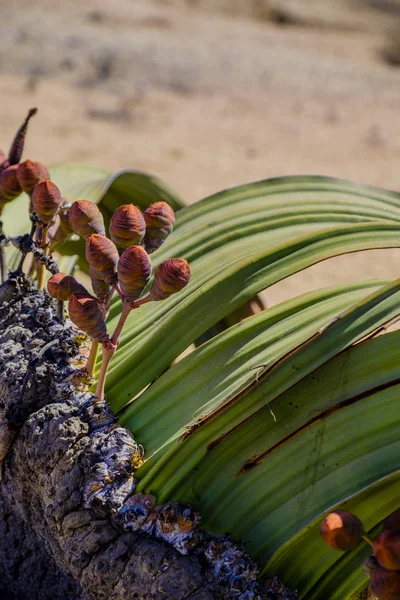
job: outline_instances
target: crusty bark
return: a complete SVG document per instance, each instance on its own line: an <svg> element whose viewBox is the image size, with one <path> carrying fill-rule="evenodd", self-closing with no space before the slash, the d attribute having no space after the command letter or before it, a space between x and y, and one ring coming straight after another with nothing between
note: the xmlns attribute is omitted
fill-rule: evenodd
<svg viewBox="0 0 400 600"><path fill-rule="evenodd" d="M275 579L262 583L257 580L257 567L244 548L227 537L216 536L199 528L199 514L186 504L174 503L158 506L154 498L135 493L134 469L141 461L142 450L129 433L115 422L107 405L95 403L92 394L77 391L77 371L70 363L79 355L78 332L70 323L63 324L58 321L56 307L45 292L37 292L26 279L14 278L0 294L0 459L2 463L2 478L0 490L0 598L15 600L33 599L187 600L208 600L221 598L243 600L296 600L299 596Z"/></svg>

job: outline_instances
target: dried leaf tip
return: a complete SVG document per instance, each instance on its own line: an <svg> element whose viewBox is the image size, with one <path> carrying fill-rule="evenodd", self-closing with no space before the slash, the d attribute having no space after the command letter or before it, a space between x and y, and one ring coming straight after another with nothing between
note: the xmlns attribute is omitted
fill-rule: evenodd
<svg viewBox="0 0 400 600"><path fill-rule="evenodd" d="M70 318L75 325L89 336L103 344L110 344L110 339L107 333L104 317L97 300L90 296L80 296L72 295L69 301L68 308Z"/></svg>
<svg viewBox="0 0 400 600"><path fill-rule="evenodd" d="M360 520L353 514L342 510L338 510L326 516L321 525L320 532L322 538L332 549L344 551L354 549L361 540L364 533L364 529Z"/></svg>
<svg viewBox="0 0 400 600"><path fill-rule="evenodd" d="M32 208L41 222L45 225L49 225L54 218L59 208L62 203L62 199L60 191L56 185L51 180L46 180L36 185L33 191L32 198Z"/></svg>
<svg viewBox="0 0 400 600"><path fill-rule="evenodd" d="M186 260L179 258L172 258L160 264L156 269L154 279L150 289L150 295L153 300L162 300L183 289L189 283L191 274L190 267Z"/></svg>
<svg viewBox="0 0 400 600"><path fill-rule="evenodd" d="M86 258L89 264L99 279L106 282L111 285L115 284L117 280L117 267L119 256L118 251L114 243L103 235L93 234L86 240Z"/></svg>
<svg viewBox="0 0 400 600"><path fill-rule="evenodd" d="M36 186L43 181L51 179L49 173L46 167L42 163L29 160L23 162L18 164L17 173L16 173L19 184L23 191L30 195L31 195Z"/></svg>
<svg viewBox="0 0 400 600"><path fill-rule="evenodd" d="M143 215L146 225L146 232L144 240L145 249L150 254L159 248L164 242L168 235L172 232L175 221L175 215L173 209L165 202L156 202L150 206L144 211Z"/></svg>
<svg viewBox="0 0 400 600"><path fill-rule="evenodd" d="M146 224L140 209L132 204L128 204L119 207L114 213L110 222L110 236L112 240L118 248L125 249L130 246L140 244L145 234L146 228Z"/></svg>
<svg viewBox="0 0 400 600"><path fill-rule="evenodd" d="M76 200L71 206L69 210L69 221L73 229L77 234L86 239L93 234L97 234L105 237L105 230L103 217L100 211L96 205L86 200Z"/></svg>
<svg viewBox="0 0 400 600"><path fill-rule="evenodd" d="M24 147L24 144L28 126L30 120L37 112L37 108L31 108L28 113L24 121L18 130L13 141L10 149L9 154L8 160L10 165L13 165L19 163L21 159Z"/></svg>
<svg viewBox="0 0 400 600"><path fill-rule="evenodd" d="M131 246L122 253L118 265L118 279L121 291L124 297L127 302L133 302L139 298L151 276L152 268L151 261L146 251L140 246Z"/></svg>
<svg viewBox="0 0 400 600"><path fill-rule="evenodd" d="M57 273L48 280L47 287L49 294L57 300L68 301L73 294L90 296L85 287L78 282L74 277L63 273Z"/></svg>

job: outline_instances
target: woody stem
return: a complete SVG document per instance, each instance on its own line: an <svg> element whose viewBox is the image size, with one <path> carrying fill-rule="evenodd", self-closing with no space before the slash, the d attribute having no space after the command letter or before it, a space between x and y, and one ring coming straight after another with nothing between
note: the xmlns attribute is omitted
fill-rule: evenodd
<svg viewBox="0 0 400 600"><path fill-rule="evenodd" d="M4 249L1 245L0 248L0 265L1 283L2 283L6 280L7 276L7 271L5 255ZM5 239L5 237L2 226L3 225L1 221L0 222L0 242Z"/></svg>
<svg viewBox="0 0 400 600"><path fill-rule="evenodd" d="M96 362L99 346L99 341L94 339L93 338L89 354L86 365L86 368L88 375L93 376L95 364Z"/></svg>
<svg viewBox="0 0 400 600"><path fill-rule="evenodd" d="M18 272L22 273L23 264L25 260L27 252L28 251L22 251L22 256L18 265L17 270ZM32 221L31 232L30 230L29 237L29 243L32 241L36 230L36 225L35 221ZM31 267L29 273L28 272L28 277L32 277L34 270L35 259L32 257Z"/></svg>
<svg viewBox="0 0 400 600"><path fill-rule="evenodd" d="M45 270L45 266L43 263L39 263L38 270L38 290L42 289L44 281ZM45 252L46 252L47 232L47 227L43 227L42 237L42 241L41 245Z"/></svg>

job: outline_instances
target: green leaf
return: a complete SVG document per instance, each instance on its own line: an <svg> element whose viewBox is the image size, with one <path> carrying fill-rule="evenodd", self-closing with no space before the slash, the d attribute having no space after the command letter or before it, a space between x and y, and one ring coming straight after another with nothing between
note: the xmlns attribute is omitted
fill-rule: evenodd
<svg viewBox="0 0 400 600"><path fill-rule="evenodd" d="M236 369L232 376L234 380L227 396L214 403L207 401L197 406L197 413L201 418L193 418L183 427L178 427L181 422L177 414L179 407L168 412L170 420L178 420L175 434L165 442L154 456L146 461L141 474L147 473L141 483L144 487L149 486L164 499L182 491L189 493L191 484L190 473L196 468L196 481L200 480L198 464L214 446L219 447L221 441L224 445L226 436L238 432L241 440L248 439L243 437L243 429L247 427L252 440L251 451L245 446L245 455L241 459L241 463L235 466L235 477L247 462L258 455L254 447L254 434L259 412L266 413L261 426L263 432L269 431L269 440L272 447L281 440L280 428L270 414L271 409L277 420L284 428L283 433L288 436L291 430L288 412L299 419L294 421L293 431L302 425L303 415L288 405L283 416L277 416L274 400L281 394L331 358L400 312L400 279L394 283L384 287L346 311L327 328L318 334L319 320L309 329L310 337L305 341L304 331L285 346L279 340L278 349L283 349L275 354L273 343L276 336L281 337L286 324L277 317L276 333L272 325L266 328L259 341L267 347L272 339L271 363L243 381L240 370ZM169 385L165 395L157 394L157 400L163 408L170 394L175 399L180 380L179 375L175 386ZM198 360L200 349L185 359L186 363ZM215 344L223 344L230 331L215 338ZM302 323L297 316L289 320L288 331L294 326L289 322ZM311 320L314 306L301 318ZM238 326L233 330L240 339L243 330ZM257 358L256 366L262 364L265 355ZM187 428L190 433L183 441L182 436ZM325 405L320 403L318 395L318 405L311 410ZM285 311L285 303L277 309ZM265 449L261 449L260 454L264 455ZM165 428L168 421L164 418ZM247 320L252 322L256 317Z"/></svg>
<svg viewBox="0 0 400 600"><path fill-rule="evenodd" d="M400 390L400 331L369 340L383 325L400 314L400 280L339 286L302 296L247 319L216 336L173 367L169 364L194 341L266 287L322 260L345 253L374 248L400 247L400 194L325 177L290 177L262 181L224 191L178 211L175 231L152 259L155 266L172 255L189 259L193 275L189 287L166 301L148 304L131 314L107 382L107 396L115 408L123 408L131 398L138 396L120 419L146 447L146 463L137 471L139 490L155 492L160 500L188 500L201 511L204 527L244 540L252 555L263 565L265 575L279 574L286 583L298 588L305 599L347 600L366 583L360 567L366 551L365 546L342 556L324 546L318 535L319 522L332 507L344 506L358 513L372 533L394 508L398 498L400 449L398 397ZM183 204L157 180L142 174L121 173L113 178L102 171L74 167L54 175L65 194L100 201L107 219L119 203L133 202L144 208L147 203L160 199ZM122 305L116 298L111 307L109 329L114 328Z"/></svg>
<svg viewBox="0 0 400 600"><path fill-rule="evenodd" d="M350 286L337 286L304 295L264 311L221 334L186 357L163 375L147 390L129 406L120 419L122 424L135 432L145 446L148 457L164 446L170 438L178 437L184 433L186 428L197 422L200 416L205 416L216 410L249 386L257 382L265 369L271 366L291 350L303 343L340 312L381 287L382 282L369 282Z"/></svg>
<svg viewBox="0 0 400 600"><path fill-rule="evenodd" d="M348 598L366 582L360 567L366 550L332 558L331 550L324 546L317 531L321 517L334 506L348 505L358 511L372 532L393 508L398 494L398 467L400 455L398 396L400 389L400 331L367 341L363 339L400 314L400 282L373 282L331 288L303 296L249 318L210 340L165 373L172 360L207 330L269 285L331 256L371 248L400 246L400 195L327 178L295 177L255 183L223 192L179 211L175 232L154 257L154 266L173 255L189 259L194 279L184 291L166 301L147 305L131 314L108 379L107 396L118 409L133 397L138 396L120 419L146 447L146 462L137 472L140 490L157 494L158 501L187 500L201 511L204 527L245 541L250 552L265 568L265 575L279 574L286 583L298 588L308 600ZM110 316L110 331L115 326L121 306L114 301Z"/></svg>
<svg viewBox="0 0 400 600"><path fill-rule="evenodd" d="M232 242L190 263L192 270L192 283L180 293L161 303L147 305L132 314L123 333L118 354L112 363L107 382L106 392L114 407L119 408L163 372L175 358L212 325L270 285L317 262L338 254L369 248L400 246L399 229L397 225L373 223L327 229L308 236L297 238L294 242L279 246L263 253L258 252L263 244L268 245L271 237L267 234L254 242L252 237L246 238L247 245ZM117 303L110 315L110 332L115 327L119 308ZM238 245L242 246L241 251L235 249ZM236 256L244 256L239 261Z"/></svg>
<svg viewBox="0 0 400 600"><path fill-rule="evenodd" d="M290 177L257 182L222 192L179 211L174 232L160 250L154 255L154 267L167 258L179 255L189 260L193 274L191 284L182 292L157 306L147 305L131 316L123 334L118 355L112 363L106 390L109 399L115 408L119 408L162 373L177 356L211 327L270 285L321 260L347 252L380 247L399 246L400 209L399 194L325 177ZM120 303L115 301L110 312L110 330L114 328L120 311Z"/></svg>
<svg viewBox="0 0 400 600"><path fill-rule="evenodd" d="M350 511L361 519L370 537L375 537L384 518L398 508L398 499L400 495L400 473L396 472L381 479L345 500L338 505L329 506L327 510L280 547L272 556L265 567L264 574L273 573L285 580L294 581L301 592L303 600L318 600L323 597L332 600L341 600L351 597L358 589L366 586L367 579L362 569L362 562L372 554L370 546L363 542L352 552L342 553L333 550L321 542L319 531L320 525L325 515L338 508Z"/></svg>
<svg viewBox="0 0 400 600"><path fill-rule="evenodd" d="M190 501L203 514L203 526L220 533L229 532L234 538L245 540L249 551L261 564L269 560L264 574L277 574L287 583L299 589L303 598L348 598L364 579L360 566L366 555L350 553L340 560L349 561L346 572L341 562L333 579L325 580L334 563L341 556L323 545L318 533L318 525L326 512L338 505L351 509L364 520L369 530L397 507L400 481L398 469L400 455L398 398L400 390L400 367L398 361L400 346L400 331L358 344L316 369L305 367L283 386L287 391L276 396L272 379L267 378L241 394L237 405L240 422L223 431L223 412L184 440L175 439L172 448L157 461L157 454L137 472L140 482L139 489L159 494L159 499ZM374 497L377 481L390 476L395 483ZM249 418L242 407L246 403L265 405ZM364 505L345 503L363 490ZM161 394L156 401L162 406L168 399L168 394ZM173 419L179 412L175 406L164 420ZM287 366L301 368L294 356ZM226 420L232 420L232 404L225 415ZM198 453L199 437L203 451ZM326 356L321 347L314 349ZM172 385L169 393L177 392ZM282 375L291 373L287 368Z"/></svg>

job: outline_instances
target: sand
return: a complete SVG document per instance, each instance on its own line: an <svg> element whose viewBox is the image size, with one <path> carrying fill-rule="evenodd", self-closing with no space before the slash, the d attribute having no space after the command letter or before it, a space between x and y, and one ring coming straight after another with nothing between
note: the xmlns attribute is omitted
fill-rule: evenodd
<svg viewBox="0 0 400 600"><path fill-rule="evenodd" d="M2 0L0 27L0 147L5 148L29 106L39 106L39 115L32 121L25 156L51 164L82 162L111 169L134 168L158 175L190 202L227 187L259 179L291 174L325 174L393 189L400 189L400 68L400 48L395 41L400 28L400 1L304 0L291 1L231 0L103 0L58 2L54 0L15 0L7 4ZM298 293L337 282L398 276L400 251L375 251L335 259L308 270L268 290L270 305Z"/></svg>

